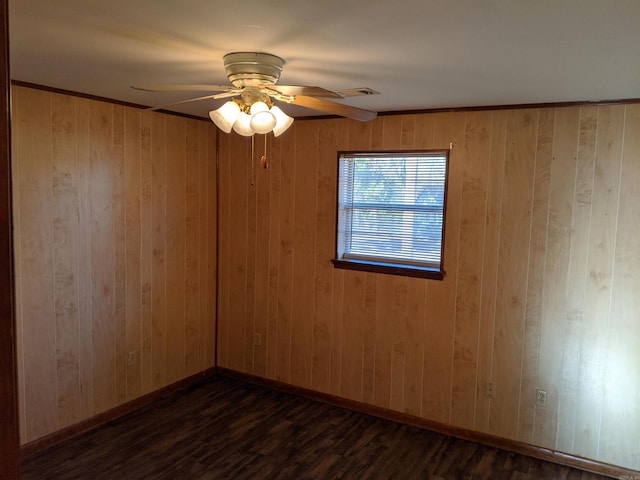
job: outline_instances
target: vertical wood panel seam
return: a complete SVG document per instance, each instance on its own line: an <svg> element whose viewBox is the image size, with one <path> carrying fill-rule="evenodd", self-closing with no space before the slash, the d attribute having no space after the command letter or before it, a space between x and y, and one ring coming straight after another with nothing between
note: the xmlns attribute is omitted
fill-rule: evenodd
<svg viewBox="0 0 640 480"><path fill-rule="evenodd" d="M78 376L77 380L79 401L81 406L83 404L82 399L83 394L82 390L80 361L81 362L81 355L80 322L82 321L80 317L80 292L81 288L79 283L80 275L79 271L81 262L77 260L75 271L76 281L78 286L75 291L76 313L75 330L76 328L76 349L78 357ZM73 99L73 127L75 136L73 144L74 164L74 172L76 185L74 202L78 202L80 198L79 192L80 186L78 170L79 170L78 147L77 136L78 138L78 126L77 113L78 103L75 97ZM79 205L76 209L76 214L75 221L77 221L77 228L75 228L75 257L80 260L80 233L79 210Z"/></svg>
<svg viewBox="0 0 640 480"><path fill-rule="evenodd" d="M427 353L427 348L423 343L421 351L422 350L420 357L420 377L421 381L420 396L420 401L418 407L418 412L419 416L423 416L423 407L424 403L422 397L422 392L424 392L425 376L425 357ZM423 316L421 320L422 326L422 335L426 338L426 332L427 312L429 312L428 297L428 282L425 280L422 291L424 302ZM375 361L375 355L374 358Z"/></svg>
<svg viewBox="0 0 640 480"><path fill-rule="evenodd" d="M373 375L371 398L375 400L376 386L376 362L377 354L376 349L378 345L376 340L377 336L376 328L376 317L377 305L373 312L374 316L373 321L374 325L373 344L372 352L373 358L373 362L372 377ZM340 180L339 177L339 161L336 157L336 164L334 168L337 170L336 177L335 197L336 207L336 217L334 231L334 248L337 248L337 242L338 214L337 210L338 206L338 184ZM364 386L364 342L363 340L362 357L361 391L360 398L361 400L363 396ZM368 142L369 150L375 150L373 147L373 127L370 127L368 131ZM389 405L391 398L391 387L392 383L390 377L389 384ZM377 297L377 278L376 280L374 290L376 294L376 302L380 301ZM382 120L382 134L381 138L384 138L384 130L385 124ZM393 359L393 355L391 355L389 367L391 372ZM365 289L364 300L366 303L366 278L365 281ZM405 402L403 398L401 402ZM403 369L403 376L404 374L404 367Z"/></svg>
<svg viewBox="0 0 640 480"><path fill-rule="evenodd" d="M55 403L56 419L56 430L60 427L59 385L58 358L59 339L58 338L56 298L57 294L56 283L56 269L57 249L52 247L51 252L51 277L52 299L51 320L53 324L54 346L54 362L56 375L53 381L55 392L55 397L52 401ZM55 134L53 114L53 96L47 94L49 107L48 111L49 115L49 136L51 140L49 147L49 161L47 167L50 171L50 181L48 187L50 187L52 212L51 225L52 229L50 238L53 246L55 243L55 223L56 213L55 208L56 204L55 187L55 172L53 156L54 156L54 138ZM47 223L46 230L50 227Z"/></svg>
<svg viewBox="0 0 640 480"><path fill-rule="evenodd" d="M486 220L489 207L489 195L491 164L492 153L491 150L492 140L494 133L494 121L490 116L489 129L489 143L488 160L486 163L486 173L487 183L485 187L485 205L483 215L482 257L479 275L480 283L479 287L478 322L476 345L477 359L475 369L476 384L475 387L473 412L472 423L473 427L477 425L477 408L479 391L482 391L479 381L484 380L479 378L481 343L481 324L483 316L483 303L484 293L486 286L484 281L485 277L485 272L486 258L485 254L486 250L486 243L487 227Z"/></svg>
<svg viewBox="0 0 640 480"><path fill-rule="evenodd" d="M314 340L315 328L317 288L316 285L317 281L318 235L318 210L320 206L318 185L320 180L320 166L323 159L319 152L321 152L320 145L321 125L316 130L316 138L315 149L317 153L316 158L315 181L315 211L313 227L313 292L311 302L312 310L309 316L309 321L311 322L310 335L310 341L309 345L311 350L310 355L309 378L309 387L313 386L314 358Z"/></svg>
<svg viewBox="0 0 640 480"><path fill-rule="evenodd" d="M181 128L182 132L181 147L181 157L178 163L182 163L181 168L181 174L183 182L181 186L182 191L181 222L183 239L181 240L182 245L181 260L183 275L183 285L180 286L181 306L181 314L182 358L178 360L182 363L180 370L179 379L184 375L187 367L187 333L186 331L188 323L186 302L187 304L187 297L186 290L188 270L187 265L187 205L188 201L187 188L188 179L187 172L187 142L187 120L181 118Z"/></svg>
<svg viewBox="0 0 640 480"><path fill-rule="evenodd" d="M208 269L207 282L207 293L213 285L214 293L214 301L212 306L211 300L207 300L207 318L214 317L213 334L213 356L212 360L215 367L219 367L219 345L220 331L219 327L220 321L219 306L221 302L220 293L220 248L221 236L220 232L221 188L220 180L221 178L220 155L220 137L219 130L216 126L214 140L213 151L210 151L211 145L211 140L207 141L207 171L210 176L213 173L215 177L213 186L214 192L209 191L212 186L210 179L207 183L207 207L212 210L207 217L207 232L210 237L213 231L216 248L212 255L208 255L210 264L213 259L214 265L213 276L210 268ZM215 209L211 207L209 203L212 194ZM214 224L209 223L213 216ZM210 155L213 155L213 162L211 162Z"/></svg>
<svg viewBox="0 0 640 480"><path fill-rule="evenodd" d="M254 265L251 270L253 273L253 300L252 298L253 307L251 311L252 316L251 321L251 327L250 335L255 335L256 330L257 302L257 298L258 290L257 285L259 280L257 267L259 251L258 246L259 225L258 206L259 202L257 184L259 180L256 175L255 170L255 158L252 156L250 164L250 173L252 180L251 185L255 192L253 205L254 215L254 230L253 247L255 254L253 259ZM251 372L255 374L256 350L253 337L249 340L253 346L251 350L252 357L251 360ZM264 134L264 155L267 156L267 142L268 134ZM248 234L251 230L247 229ZM260 348L265 348L261 346ZM248 257L248 248L247 255Z"/></svg>
<svg viewBox="0 0 640 480"><path fill-rule="evenodd" d="M223 243L220 222L223 218L222 205L222 183L226 178L226 172L224 179L222 175L223 171L221 166L220 145L220 137L218 129L216 127L216 144L215 148L216 162L216 176L217 190L216 194L217 200L216 245L216 304L215 313L217 318L215 332L216 337L215 352L215 362L216 366L220 366L220 353L222 340L220 333L220 322L224 319L221 319L220 310L226 302L221 295L222 273L220 247ZM229 322L229 318L224 318L225 323ZM228 238L223 241L228 244ZM230 187L225 185L227 189Z"/></svg>
<svg viewBox="0 0 640 480"><path fill-rule="evenodd" d="M148 276L147 281L149 282L148 317L149 345L148 350L149 358L148 362L149 366L149 371L148 390L153 389L155 377L154 366L153 368L155 351L154 347L153 328L154 324L153 320L154 306L154 292L155 288L154 281L154 242L155 238L154 231L154 210L153 206L154 200L154 180L153 171L154 141L153 112L147 113L148 121L149 136L148 143L149 147L147 161L149 162L148 175L149 188L148 197L148 206L149 218L148 222L150 223L148 245L150 246L151 254L148 260Z"/></svg>
<svg viewBox="0 0 640 480"><path fill-rule="evenodd" d="M273 291L275 298L270 297L269 301L274 303L274 309L275 313L274 317L275 323L273 343L274 343L273 354L270 359L273 365L272 375L277 378L278 374L277 366L278 362L279 338L280 322L278 321L279 315L279 309L280 303L278 300L280 290L280 286L282 277L279 266L280 262L280 255L281 249L279 244L275 250L276 258L272 260L276 267L277 275L275 285ZM282 231L281 225L282 223L281 215L282 216L283 197L282 192L282 146L278 150L279 156L278 160L280 163L278 170L278 193L277 197L278 203L277 207L278 211L278 220L275 225L277 232L278 243L283 242L281 237ZM274 192L270 185L270 204L274 204L273 200L271 196ZM269 357L267 354L266 371L269 372ZM271 270L271 263L269 263L269 270ZM270 227L272 222L270 220Z"/></svg>
<svg viewBox="0 0 640 480"><path fill-rule="evenodd" d="M599 136L597 133L600 127L600 113L601 109L599 107L597 110L596 123L596 133L594 141L594 145L593 154L594 155L593 168L592 182L591 189L593 195L596 179L595 171L596 169L598 150L598 140ZM593 214L593 207L594 203L593 198L590 203L589 226L588 238L590 239L591 237ZM587 251L587 257L585 261L589 266L590 259L591 247ZM600 422L602 417L600 408ZM597 447L599 450L599 439L598 441ZM598 439L599 437L599 431L598 433Z"/></svg>
<svg viewBox="0 0 640 480"><path fill-rule="evenodd" d="M266 256L263 260L263 266L262 279L265 283L264 288L264 303L261 314L263 316L261 337L262 341L262 350L261 354L263 375L267 374L269 368L268 364L269 360L269 330L270 316L269 314L271 273L270 269L272 238L271 225L272 227L271 212L273 205L271 200L272 182L272 171L268 170L273 157L275 136L268 144L265 139L265 155L267 155L267 162L264 172L270 171L268 175L263 175L264 181L262 188L264 198L268 204L266 212L267 217L264 222L264 230L262 233L265 244L262 255ZM256 205L256 233L259 225L258 218L258 205ZM259 306L254 303L254 316ZM256 204L259 198L256 194ZM255 293L257 296L257 287Z"/></svg>
<svg viewBox="0 0 640 480"><path fill-rule="evenodd" d="M163 147L162 151L163 161L163 170L162 174L163 180L163 186L161 203L163 204L163 224L164 228L163 245L163 261L162 265L163 275L163 298L167 298L167 247L169 231L167 227L167 198L168 194L167 183L167 121L163 115ZM167 322L166 301L164 302L165 309L163 317L163 347L164 351L163 358L163 372L162 385L166 385L167 381L167 342L168 338L167 331Z"/></svg>
<svg viewBox="0 0 640 480"><path fill-rule="evenodd" d="M364 393L365 356L365 339L364 330L365 326L361 324L359 333L361 342L359 355L360 371L358 377L359 381L358 396L358 401L362 401ZM364 285L362 298L361 311L366 311L367 278L368 276L373 274L367 272L363 272L363 281ZM365 321L366 323L366 316Z"/></svg>
<svg viewBox="0 0 640 480"><path fill-rule="evenodd" d="M138 182L138 189L136 193L138 197L138 213L139 233L138 239L139 243L139 288L138 329L138 339L137 349L138 374L140 385L140 393L144 393L143 368L142 362L143 342L143 297L144 293L143 283L144 285L142 260L143 254L142 242L143 236L143 225L142 206L143 196L142 192L143 188L143 165L142 133L143 129L142 114L139 110L136 114L138 119L137 146L138 164L137 168ZM126 217L126 207L125 209L125 219Z"/></svg>
<svg viewBox="0 0 640 480"><path fill-rule="evenodd" d="M125 343L124 348L126 355L128 351L128 332L127 326L128 314L130 309L126 297L126 293L127 285L130 273L129 264L127 260L128 231L127 224L128 203L126 198L127 176L127 152L126 148L127 126L126 106L123 111L122 149L123 147L122 164L122 181L124 184L122 188L124 194L122 199L123 203L122 211L124 224L123 240L124 240L123 250L124 260L124 283L125 291L124 306L122 314L124 315L124 326L125 330L124 339ZM129 385L130 369L128 363L128 357L125 356L125 369L124 386L125 398L129 399Z"/></svg>
<svg viewBox="0 0 640 480"><path fill-rule="evenodd" d="M529 273L531 264L531 246L533 233L534 214L533 216L534 209L536 186L536 175L538 168L538 152L540 129L540 110L536 109L536 130L534 135L535 143L533 158L533 170L531 180L531 200L529 206L530 213L529 220L529 233L527 247L527 260L526 262L527 268L525 276L524 297L524 310L522 318L522 334L520 365L518 396L516 417L514 418L519 419L522 406L522 389L524 370L524 363L526 340L526 334L527 300L529 296L529 281L530 277ZM521 433L520 430L521 424L516 419L516 438L520 438ZM554 112L554 126L555 124L555 118L556 112ZM549 214L549 208L547 208L547 217ZM548 220L547 222L547 230L548 228Z"/></svg>
<svg viewBox="0 0 640 480"><path fill-rule="evenodd" d="M136 112L138 126L138 130L136 138L138 139L137 146L138 164L137 169L138 181L137 200L139 232L138 238L139 246L139 272L138 279L140 283L139 287L138 298L139 303L138 310L138 339L137 348L139 352L137 356L138 366L138 377L140 384L139 390L140 394L144 394L144 372L142 358L144 339L144 332L143 309L144 303L143 298L144 294L143 261L143 240L144 236L143 213L143 197L144 171L143 164L144 160L143 145L143 125L142 112Z"/></svg>
<svg viewBox="0 0 640 480"><path fill-rule="evenodd" d="M255 146L255 134L251 136L251 153L248 157L248 165L245 191L246 202L245 223L245 233L244 280L244 292L245 302L243 302L243 323L241 333L241 343L246 351L248 327L250 324L251 328L250 336L254 330L255 308L248 309L247 304L249 300L246 294L249 290L251 284L255 285L255 254L254 257L254 264L252 268L249 267L250 254L250 250L249 246L250 240L249 212L252 207L250 202L252 195L252 190L255 190L254 166ZM253 373L254 369L254 362L255 348L251 340L251 349L250 354L251 362L248 366L248 358L247 351L243 352L243 370ZM255 302L255 287L253 287L254 297L251 301ZM253 275L253 279L248 278L251 273ZM254 198L254 205L256 206L256 199ZM251 314L251 318L247 317Z"/></svg>
<svg viewBox="0 0 640 480"><path fill-rule="evenodd" d="M203 345L199 337L205 335L206 327L201 319L206 318L201 296L206 295L205 278L203 278L203 273L208 271L208 261L202 253L202 242L203 234L207 231L203 229L206 224L207 214L203 197L206 193L206 189L202 187L202 177L207 181L208 177L202 169L203 158L206 153L206 149L203 149L203 140L206 140L206 131L204 126L195 127L197 140L196 139L197 149L196 154L197 170L196 169L197 176L196 180L197 190L197 228L196 237L197 251L196 255L197 259L197 281L199 297L198 299L196 320L196 339L197 351L195 365L196 363L195 371L200 370L203 364L202 360L205 355L202 349Z"/></svg>
<svg viewBox="0 0 640 480"><path fill-rule="evenodd" d="M571 233L569 242L567 255L569 260L567 271L567 279L565 287L563 320L567 322L567 312L570 286L569 275L571 266L570 265L574 246L571 240L571 235L573 235L573 229L575 213L576 210L575 205L576 186L577 186L578 177L577 173L579 166L577 159L577 153L579 148L580 130L580 122L582 113L582 109L581 109L578 116L577 122L578 128L575 145L575 169L573 187L572 198L571 221ZM556 422L555 446L557 448L559 441L558 434L559 422ZM573 445L573 440L575 433L573 426L571 427L572 434L571 445ZM573 418L573 425L575 424L575 415ZM559 398L558 400L558 406L560 403Z"/></svg>
<svg viewBox="0 0 640 480"><path fill-rule="evenodd" d="M578 174L580 166L578 158L580 148L581 126L582 116L584 109L580 108L577 121L578 129L576 137L575 156L575 168L573 190L572 201L571 224L571 238L574 234L574 230L576 211L576 199L578 184ZM565 295L565 309L564 316L566 320L569 296L570 284L569 280L567 280ZM574 414L571 429L571 449L573 449L575 438L575 433L576 417ZM574 247L574 242L570 240L568 255L569 261L571 261ZM558 446L558 440L557 429L556 434L555 446ZM586 276L583 283L586 284Z"/></svg>
<svg viewBox="0 0 640 480"><path fill-rule="evenodd" d="M599 107L596 111L596 121L595 132L596 132L594 140L593 153L594 160L592 163L591 188L591 198L589 206L589 225L587 234L587 238L590 239L591 237L593 214L593 195L596 178L595 172L598 143L598 136L597 132L599 127L600 117L600 110ZM591 248L587 248L585 263L588 267L590 260L591 252ZM583 366L581 363L577 374L580 375ZM587 272L587 276L585 278L585 286L586 284L589 272ZM574 432L574 445L575 443L575 430ZM582 354L582 347L581 349L581 356ZM585 296L586 294L586 288L585 290Z"/></svg>
<svg viewBox="0 0 640 480"><path fill-rule="evenodd" d="M313 310L310 315L311 327L311 338L310 342L311 350L311 359L309 375L309 387L313 386L314 358L314 345L316 317L316 303L317 281L317 268L316 270L318 254L317 249L318 215L318 211L320 207L320 203L318 198L320 175L320 167L322 160L322 156L319 154L320 150L320 137L321 127L318 127L316 139L317 141L315 148L318 153L318 158L316 163L315 176L315 201L314 230L313 240L314 244L313 249L313 275L314 285L312 299Z"/></svg>
<svg viewBox="0 0 640 480"><path fill-rule="evenodd" d="M180 286L182 290L181 294L182 298L182 310L181 314L182 320L182 367L180 377L184 376L187 366L186 358L187 354L187 327L188 323L187 312L187 299L186 290L188 270L187 257L187 212L188 196L187 192L188 188L187 161L187 152L188 145L186 120L181 119L182 130L183 132L181 150L183 153L181 161L182 165L181 169L184 176L184 182L182 186L182 227L184 235L184 241L181 261L184 274L184 284Z"/></svg>
<svg viewBox="0 0 640 480"><path fill-rule="evenodd" d="M24 336L24 319L23 310L21 307L16 310L16 343L17 351L23 358L25 353ZM28 413L26 399L26 395L18 395L18 404L23 413L23 421L19 424L25 429L20 434L21 441L27 440L26 420ZM15 255L14 262L14 279L18 272L22 280L22 248L19 247L13 251ZM14 234L14 238L21 238L21 215L13 214ZM21 185L20 165L20 161L12 161L12 169L15 176L15 180L14 185ZM24 359L18 359L18 368L17 377L22 381L23 389L26 382L24 363ZM21 158L20 152L18 148L21 142L15 141L16 145L11 144L12 150L12 160ZM16 285L15 291L19 305L23 305L23 295L24 287ZM22 135L21 122L17 121L13 125L16 140ZM17 106L18 102L14 102L13 109L18 110ZM20 207L21 203L14 202L14 207ZM19 332L23 334L18 335Z"/></svg>
<svg viewBox="0 0 640 480"><path fill-rule="evenodd" d="M251 144L251 151L247 160L242 159L248 166L244 176L242 185L244 190L242 194L246 200L246 210L243 212L244 216L244 222L245 234L244 238L237 239L243 242L244 250L244 256L242 259L243 274L242 289L242 293L245 300L242 305L241 325L239 342L242 347L241 367L238 368L242 371L247 371L247 354L246 349L247 318L248 310L246 307L249 282L249 271L248 267L249 249L249 230L248 213L250 208L249 201L249 188L251 188L252 175L251 170L255 148L255 135L250 136ZM253 347L251 353L253 359ZM249 370L252 371L252 364Z"/></svg>
<svg viewBox="0 0 640 480"><path fill-rule="evenodd" d="M85 239L90 245L91 241L92 231L90 218L92 210L92 185L90 181L91 171L91 163L92 141L90 124L91 116L90 105L88 104L82 109L86 109L87 126L86 133L87 137L86 142L86 152L87 157L85 161L88 163L83 172L88 204L85 210L85 212L89 218L89 226L85 231L86 237ZM88 384L84 386L91 392L91 396L86 403L90 409L89 414L93 415L96 410L95 404L94 381L95 357L93 348L94 309L92 301L87 301L89 308L89 316L90 328L85 333L85 341L89 342L90 363L85 370L88 372ZM91 280L93 276L93 257L91 245L89 247L89 275L86 275L89 281L88 292L92 291Z"/></svg>
<svg viewBox="0 0 640 480"><path fill-rule="evenodd" d="M292 285L289 295L289 350L288 375L287 377L290 382L292 369L291 367L292 363L293 341L293 321L294 323L293 314L293 287ZM292 224L290 228L291 240L292 244L295 240L296 210L295 206L296 194L296 175L297 171L296 164L298 162L293 161L292 188L293 207L292 218ZM295 262L295 248L291 248L291 274L293 278ZM297 139L298 131L296 130L293 140L293 146L292 151L297 153Z"/></svg>
<svg viewBox="0 0 640 480"><path fill-rule="evenodd" d="M453 392L454 387L455 367L456 335L458 307L454 304L453 313L453 320L451 342L451 360L450 383L451 389L449 397L448 422L451 425L453 416L454 397ZM463 212L461 211L458 220L458 224L457 228L458 236L456 240L456 266L455 283L453 287L452 297L455 303L457 299L461 265L460 258L460 247L461 241ZM468 112L465 112L464 117L463 128L464 136L461 142L461 148L466 151L467 145L467 133L469 118ZM458 205L462 206L463 195L464 191L464 168L461 167L459 197L456 201ZM468 159L463 154L462 159L466 161ZM450 171L447 171L447 177L450 177Z"/></svg>
<svg viewBox="0 0 640 480"><path fill-rule="evenodd" d="M13 224L12 240L14 247L12 252L14 269L13 276L14 282L14 289L13 293L15 301L14 318L15 336L14 340L15 356L16 360L15 367L15 380L16 384L15 399L16 410L25 412L21 397L25 397L21 393L21 389L24 384L24 379L21 370L22 362L20 353L24 351L21 345L22 330L20 314L21 312L21 291L17 279L21 278L20 273L20 264L21 250L19 246L20 231L19 216L19 201L16 197L17 186L19 182L18 162L15 160L19 158L17 146L19 123L14 115L10 140L11 144L11 156L10 163L9 180L13 186L13 197L11 207L11 216ZM18 431L19 442L22 436L22 419L18 419ZM10 99L15 110L16 98L12 93Z"/></svg>
<svg viewBox="0 0 640 480"><path fill-rule="evenodd" d="M51 270L52 308L51 310L52 314L54 341L54 356L56 376L53 380L56 395L54 400L56 408L56 428L60 427L59 389L58 378L58 334L56 312L56 268L56 249L52 247L51 260ZM52 206L55 206L56 199L55 198L53 158L54 127L53 114L53 95L48 95L49 112L50 138L48 161L48 166L51 176L50 190ZM51 240L55 244L54 235L55 209L54 211L54 217L50 226L51 230ZM49 229L49 225L47 225L47 230Z"/></svg>
<svg viewBox="0 0 640 480"><path fill-rule="evenodd" d="M118 321L117 315L118 311L117 307L118 299L116 286L118 265L117 258L117 219L116 215L117 209L116 205L117 183L117 179L119 175L119 171L116 164L113 174L115 178L113 179L114 183L111 187L111 197L112 207L110 211L112 232L111 230L113 245L113 254L112 263L113 261L112 281L113 289L112 294L113 298L112 307L113 335L114 339L113 344L113 362L114 366L113 377L113 395L117 400L118 394ZM116 120L115 104L111 104L110 107L111 124L111 145L113 158L108 159L112 162L117 161L117 145L115 124Z"/></svg>
<svg viewBox="0 0 640 480"><path fill-rule="evenodd" d="M252 269L247 268L245 291L246 292L249 284L248 273L251 272L253 276L252 284L254 285L252 302L254 306L250 311L251 315L250 322L251 328L249 332L250 337L249 341L251 345L251 360L249 366L250 373L255 373L256 348L254 337L256 330L256 313L257 277L258 273L256 268L257 258L258 212L258 194L256 184L258 180L255 178L253 153L254 149L252 147L252 155L249 163L250 189L254 189L254 200L251 204L248 200L252 197L247 194L247 208L253 210L253 231L252 248L254 252L254 265ZM249 224L250 215L247 215L247 242L250 243L249 234L251 231ZM266 154L266 142L267 134L264 134L265 146L264 156ZM248 268L249 250L247 247L246 255ZM253 145L255 135L252 138ZM247 344L247 338L243 342ZM247 330L245 327L245 335Z"/></svg>
<svg viewBox="0 0 640 480"><path fill-rule="evenodd" d="M508 115L504 121L505 123L502 142L501 155L502 167L501 176L502 180L500 184L499 199L499 208L496 216L498 233L496 237L496 254L495 261L496 263L494 277L492 280L494 293L492 302L493 306L493 316L491 324L491 352L489 360L489 377L493 382L493 371L495 352L495 336L496 310L498 291L497 284L499 269L500 248L502 233L502 217L504 189L504 172L506 168L506 150L508 123ZM487 425L490 429L490 424L491 412L493 404L493 399L489 397L487 413ZM493 151L491 155L493 159Z"/></svg>
<svg viewBox="0 0 640 480"><path fill-rule="evenodd" d="M420 359L420 377L421 381L420 398L418 409L419 416L423 417L424 403L422 398L425 386L425 361L427 353L427 348L423 344ZM424 311L422 321L422 330L424 336L426 332L427 312L429 312L428 295L428 282L425 281L423 287ZM431 130L429 136L428 145L433 146L433 138L435 126L435 122L431 122ZM414 135L414 145L415 147L416 139ZM428 115L423 114L425 119ZM375 343L374 345L374 352L375 354ZM374 354L374 362L376 358Z"/></svg>
<svg viewBox="0 0 640 480"><path fill-rule="evenodd" d="M393 351L391 347L390 351L388 379L388 383L386 399L386 406L390 406L391 402L392 382L393 380L391 375L393 362ZM375 381L377 350L377 341L374 340L374 347L373 351L374 357L374 380L373 397L375 400L375 387L378 382ZM380 119L380 138L384 138L385 134L385 123L384 119ZM369 150L373 149L373 133L369 137ZM338 193L336 190L336 208L338 203ZM374 334L374 339L377 339L377 330ZM344 281L341 289L344 291ZM387 322L387 319L382 319L382 322ZM336 217L336 230L338 220ZM377 293L377 281L376 283L376 295ZM338 169L337 178L339 177L339 171ZM342 363L340 369L340 376L341 374ZM377 306L376 309L376 313L373 313L377 315ZM341 348L343 343L341 339ZM421 408L423 403L421 400ZM335 167L339 169L339 166ZM335 215L338 215L337 211ZM424 359L423 364L424 366Z"/></svg>
<svg viewBox="0 0 640 480"><path fill-rule="evenodd" d="M213 368L218 366L217 356L218 330L218 323L219 319L217 306L219 301L218 294L218 269L219 257L218 253L219 249L219 233L217 220L215 227L209 224L212 208L210 204L211 196L211 165L213 163L215 171L215 205L216 211L219 207L218 190L218 157L217 153L218 139L218 128L215 129L215 148L214 153L210 151L210 134L207 127L204 131L206 138L204 157L204 172L206 176L205 189L201 201L204 202L205 216L205 220L204 224L205 232L203 236L206 239L211 237L212 229L215 234L215 251L211 252L209 249L205 249L206 256L205 263L206 267L203 286L206 299L204 303L204 310L202 313L205 319L205 331L207 334L207 343L213 341L213 358L211 359L208 355L210 351L209 346L205 347L203 355L205 365L211 365L209 362L213 361ZM211 284L211 273L210 264L212 255L215 259L216 269L214 273L215 281L215 288L214 292L210 292ZM214 296L216 308L212 313L210 310L210 295ZM213 317L213 331L210 330L210 322ZM213 161L212 163L210 155L213 153ZM213 338L209 337L212 333ZM201 159L201 168L203 163Z"/></svg>
<svg viewBox="0 0 640 480"><path fill-rule="evenodd" d="M614 281L615 275L617 240L620 204L620 199L622 180L622 161L624 157L624 139L626 131L626 124L628 107L625 106L623 116L621 145L619 158L615 160L620 163L620 169L618 179L618 189L615 209L616 213L615 224L613 235L613 239L611 261L612 266L611 268L608 309L607 317L606 338L607 345L608 345L611 332L611 315ZM599 408L599 414L596 456L600 455L602 425L602 421L604 413L604 408ZM602 394L602 403L604 403L606 385L606 381L601 384ZM607 351L606 359L609 357L609 351ZM605 369L607 368L605 362Z"/></svg>

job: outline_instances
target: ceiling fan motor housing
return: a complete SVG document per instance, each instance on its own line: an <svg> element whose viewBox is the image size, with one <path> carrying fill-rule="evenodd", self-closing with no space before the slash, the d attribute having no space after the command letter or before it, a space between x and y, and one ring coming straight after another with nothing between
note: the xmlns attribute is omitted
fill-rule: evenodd
<svg viewBox="0 0 640 480"><path fill-rule="evenodd" d="M237 88L252 86L271 85L275 84L278 80L285 62L282 58L271 54L251 52L235 52L224 55L223 60L228 79Z"/></svg>

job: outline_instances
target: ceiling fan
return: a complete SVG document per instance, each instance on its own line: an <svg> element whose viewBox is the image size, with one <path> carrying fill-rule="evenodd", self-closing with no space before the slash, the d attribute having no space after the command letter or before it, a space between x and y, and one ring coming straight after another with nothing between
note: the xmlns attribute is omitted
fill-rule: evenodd
<svg viewBox="0 0 640 480"><path fill-rule="evenodd" d="M223 57L224 66L231 85L153 85L131 86L136 89L155 92L166 91L195 91L220 92L152 108L154 110L176 105L200 100L239 97L227 102L221 107L210 112L211 119L217 126L227 133L233 130L242 135L250 136L256 133L267 133L272 130L276 137L284 132L294 120L273 104L273 100L300 106L361 121L368 121L376 118L376 112L336 102L334 100L354 96L379 94L370 88L357 88L335 91L315 86L276 85L286 61L272 54L256 52L232 52Z"/></svg>

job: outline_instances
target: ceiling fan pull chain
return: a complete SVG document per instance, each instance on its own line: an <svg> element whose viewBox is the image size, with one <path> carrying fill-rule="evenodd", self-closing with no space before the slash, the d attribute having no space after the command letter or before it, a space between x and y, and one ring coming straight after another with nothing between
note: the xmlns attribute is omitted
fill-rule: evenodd
<svg viewBox="0 0 640 480"><path fill-rule="evenodd" d="M265 134L264 137L264 156L263 154L260 160L262 166L264 170L268 169L267 147L267 134Z"/></svg>
<svg viewBox="0 0 640 480"><path fill-rule="evenodd" d="M255 135L251 135L251 145L250 166L250 172L251 180L250 185L253 187L255 183L254 180L254 174L255 170L254 165L255 145L254 143Z"/></svg>

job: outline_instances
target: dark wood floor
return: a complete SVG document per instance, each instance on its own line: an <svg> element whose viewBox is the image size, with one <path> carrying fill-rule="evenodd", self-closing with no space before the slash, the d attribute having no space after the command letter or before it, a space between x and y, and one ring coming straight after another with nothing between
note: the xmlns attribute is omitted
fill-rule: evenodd
<svg viewBox="0 0 640 480"><path fill-rule="evenodd" d="M82 436L32 455L23 462L23 479L29 480L200 479L462 479L536 480L547 479L599 480L603 477L396 423L326 405L292 395L245 383L218 375L172 397L163 399L151 406Z"/></svg>

